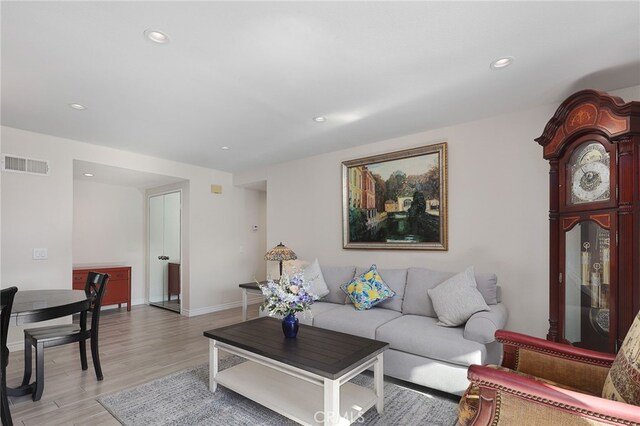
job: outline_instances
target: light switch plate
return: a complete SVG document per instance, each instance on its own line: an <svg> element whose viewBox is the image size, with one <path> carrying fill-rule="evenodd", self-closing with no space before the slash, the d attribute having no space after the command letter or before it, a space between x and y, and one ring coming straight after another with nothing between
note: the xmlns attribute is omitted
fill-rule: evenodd
<svg viewBox="0 0 640 426"><path fill-rule="evenodd" d="M33 259L36 260L44 260L48 259L48 252L47 248L34 248L33 251Z"/></svg>

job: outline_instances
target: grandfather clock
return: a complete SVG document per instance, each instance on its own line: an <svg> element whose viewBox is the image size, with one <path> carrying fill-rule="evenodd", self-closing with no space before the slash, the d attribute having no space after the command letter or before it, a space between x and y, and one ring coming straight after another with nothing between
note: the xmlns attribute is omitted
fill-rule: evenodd
<svg viewBox="0 0 640 426"><path fill-rule="evenodd" d="M616 353L640 307L640 102L624 103L623 99L593 90L583 90L572 95L563 102L546 126L542 135L535 140L543 147L543 157L550 162L550 285L549 330L547 339L595 350Z"/></svg>

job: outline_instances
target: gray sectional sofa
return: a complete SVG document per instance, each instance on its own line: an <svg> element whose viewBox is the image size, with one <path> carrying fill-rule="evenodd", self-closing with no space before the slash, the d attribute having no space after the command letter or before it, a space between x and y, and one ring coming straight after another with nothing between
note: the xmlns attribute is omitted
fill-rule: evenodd
<svg viewBox="0 0 640 426"><path fill-rule="evenodd" d="M468 386L467 369L471 364L500 364L501 345L493 339L495 331L504 327L508 316L507 308L500 302L500 290L495 274L475 274L477 287L491 310L476 313L461 327L445 327L436 324L438 320L427 291L456 274L422 268L394 269L377 269L380 275L389 287L396 291L396 296L380 303L370 310L357 311L339 287L369 268L321 266L322 274L331 293L312 305L310 314L298 316L301 323L387 342L391 345L384 355L384 373L389 376L458 395L463 393Z"/></svg>

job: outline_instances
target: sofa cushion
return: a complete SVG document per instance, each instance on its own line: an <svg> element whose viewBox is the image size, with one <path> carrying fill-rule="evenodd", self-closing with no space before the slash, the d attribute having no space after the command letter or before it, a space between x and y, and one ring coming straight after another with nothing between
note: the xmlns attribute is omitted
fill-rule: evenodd
<svg viewBox="0 0 640 426"><path fill-rule="evenodd" d="M436 271L424 268L409 268L407 272L407 279L402 310L403 314L421 315L435 318L437 316L430 298L428 295L427 290L435 287L453 275L448 272Z"/></svg>
<svg viewBox="0 0 640 426"><path fill-rule="evenodd" d="M306 315L302 314L297 315L301 323L308 325L312 325L316 317L317 316L342 306L343 305L338 304L318 301L311 305L310 312Z"/></svg>
<svg viewBox="0 0 640 426"><path fill-rule="evenodd" d="M376 334L376 340L388 342L391 349L463 366L486 363L486 346L480 343L464 339L462 327L441 327L436 324L437 319L418 315L404 315L386 323L378 328Z"/></svg>
<svg viewBox="0 0 640 426"><path fill-rule="evenodd" d="M340 288L340 286L350 281L354 278L355 270L355 266L341 266L337 267L333 266L321 266L321 270L326 284L329 289L329 294L322 298L322 301L334 303L344 304L346 303L347 297Z"/></svg>
<svg viewBox="0 0 640 426"><path fill-rule="evenodd" d="M455 275L455 272L438 271L425 268L408 268L404 299L402 306L402 312L405 314L412 314L433 317L437 316L426 290L434 288L449 278ZM482 295L488 305L498 304L497 275L490 273L475 273L475 278L478 290Z"/></svg>
<svg viewBox="0 0 640 426"><path fill-rule="evenodd" d="M379 308L392 309L401 313L404 296L407 276L407 269L378 269L378 272L389 288L395 292L395 296L385 300L377 304L376 307ZM358 267L355 272L356 276L366 272L369 268Z"/></svg>
<svg viewBox="0 0 640 426"><path fill-rule="evenodd" d="M356 309L361 310L366 310L370 309L379 303L395 296L395 292L388 287L378 272L375 263L367 271L355 276L349 283L341 285L341 289L346 293Z"/></svg>
<svg viewBox="0 0 640 426"><path fill-rule="evenodd" d="M396 318L401 317L400 313L392 310L375 308L364 311L359 311L350 305L337 306L337 309L332 309L314 316L313 325L322 328L341 332L372 339L376 338L376 330L381 326Z"/></svg>
<svg viewBox="0 0 640 426"><path fill-rule="evenodd" d="M309 325L313 325L313 321L316 316L322 313L329 311L343 305L318 301L311 305L310 311L295 314L301 324ZM259 317L270 316L268 311L259 310ZM271 315L275 318L282 319L282 315Z"/></svg>
<svg viewBox="0 0 640 426"><path fill-rule="evenodd" d="M437 286L436 288L427 290L439 320L438 325L447 326L457 326L465 324L470 317L477 312L490 310L481 294L477 289L473 267L469 267L464 271L453 276Z"/></svg>

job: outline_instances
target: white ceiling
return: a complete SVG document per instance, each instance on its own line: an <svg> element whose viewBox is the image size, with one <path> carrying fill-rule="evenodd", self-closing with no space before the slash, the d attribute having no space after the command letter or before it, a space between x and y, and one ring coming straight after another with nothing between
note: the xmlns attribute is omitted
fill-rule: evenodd
<svg viewBox="0 0 640 426"><path fill-rule="evenodd" d="M555 102L584 87L610 90L640 84L640 1L625 2L114 2L2 1L2 121L4 125L229 171L242 170ZM149 28L167 32L171 42L158 46L142 36ZM489 62L505 55L516 57L512 67L491 72ZM88 108L79 112L68 107L74 101ZM326 115L326 123L314 123L313 116Z"/></svg>
<svg viewBox="0 0 640 426"><path fill-rule="evenodd" d="M90 182L132 187L143 189L154 188L179 182L184 181L184 179L180 178L139 171L79 160L73 160L73 179ZM94 176L85 176L84 173L89 173Z"/></svg>

